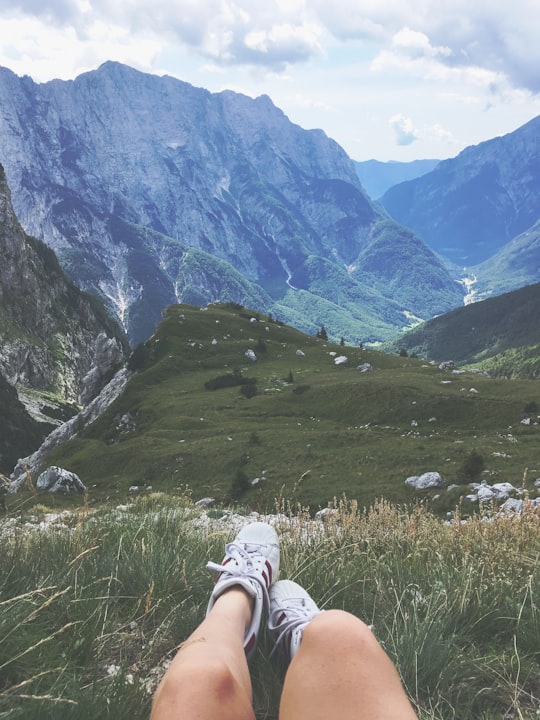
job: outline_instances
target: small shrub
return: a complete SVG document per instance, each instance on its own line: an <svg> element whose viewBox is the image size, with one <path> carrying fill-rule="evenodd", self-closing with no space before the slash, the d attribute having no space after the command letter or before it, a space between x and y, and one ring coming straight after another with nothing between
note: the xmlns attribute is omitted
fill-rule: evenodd
<svg viewBox="0 0 540 720"><path fill-rule="evenodd" d="M256 383L252 383L250 384L245 384L240 387L240 392L245 398L249 399L253 397L258 393Z"/></svg>
<svg viewBox="0 0 540 720"><path fill-rule="evenodd" d="M539 408L537 402L535 401L529 401L525 406L523 410L524 414L534 414L538 413Z"/></svg>
<svg viewBox="0 0 540 720"><path fill-rule="evenodd" d="M408 353L406 349L405 348L401 348L399 351L399 356L402 357L408 357Z"/></svg>
<svg viewBox="0 0 540 720"><path fill-rule="evenodd" d="M249 479L245 471L239 468L236 473L231 485L230 495L232 500L236 500L243 496L247 491L250 487Z"/></svg>
<svg viewBox="0 0 540 720"><path fill-rule="evenodd" d="M476 481L484 470L485 464L483 456L476 451L472 451L465 459L458 470L457 478L460 483L466 483Z"/></svg>
<svg viewBox="0 0 540 720"><path fill-rule="evenodd" d="M205 382L204 386L206 390L212 391L223 388L255 384L257 382L256 378L243 377L240 371L236 371L233 373L228 373L217 377Z"/></svg>

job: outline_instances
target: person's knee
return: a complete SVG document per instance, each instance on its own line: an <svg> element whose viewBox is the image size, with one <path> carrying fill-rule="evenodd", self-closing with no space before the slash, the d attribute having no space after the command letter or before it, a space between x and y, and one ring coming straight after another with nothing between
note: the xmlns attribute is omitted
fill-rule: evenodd
<svg viewBox="0 0 540 720"><path fill-rule="evenodd" d="M171 667L164 677L154 696L154 708L160 704L196 707L199 700L206 700L211 697L216 703L226 705L239 696L240 689L226 662L216 657L202 660L190 660L189 664L180 663L175 667Z"/></svg>
<svg viewBox="0 0 540 720"><path fill-rule="evenodd" d="M305 629L302 644L308 646L317 651L332 652L338 646L341 654L349 649L353 652L369 655L370 652L378 650L379 644L368 625L357 617L347 612L340 610L329 610L317 616Z"/></svg>

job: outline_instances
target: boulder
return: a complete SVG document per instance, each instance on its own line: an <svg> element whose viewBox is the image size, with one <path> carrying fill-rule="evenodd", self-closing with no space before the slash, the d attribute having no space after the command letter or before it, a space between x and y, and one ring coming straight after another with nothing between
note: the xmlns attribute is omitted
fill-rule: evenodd
<svg viewBox="0 0 540 720"><path fill-rule="evenodd" d="M36 482L36 488L39 490L45 490L55 493L68 493L75 492L86 493L87 489L78 476L72 472L56 466L52 466L40 474Z"/></svg>
<svg viewBox="0 0 540 720"><path fill-rule="evenodd" d="M416 490L421 490L433 488L441 488L445 486L445 482L439 472L431 471L418 476L414 476L408 477L405 481L406 484L412 487Z"/></svg>
<svg viewBox="0 0 540 720"><path fill-rule="evenodd" d="M454 361L450 360L449 361L445 361L439 364L438 368L443 371L449 371L454 370L455 366L455 365Z"/></svg>
<svg viewBox="0 0 540 720"><path fill-rule="evenodd" d="M348 362L348 357L346 356L341 355L334 358L334 361L335 365L340 365L349 363Z"/></svg>
<svg viewBox="0 0 540 720"><path fill-rule="evenodd" d="M361 372L371 372L373 369L371 364L369 363L364 363L362 364L357 366L357 370Z"/></svg>
<svg viewBox="0 0 540 720"><path fill-rule="evenodd" d="M248 349L245 353L246 358L253 362L256 362L257 358L255 353L252 349Z"/></svg>

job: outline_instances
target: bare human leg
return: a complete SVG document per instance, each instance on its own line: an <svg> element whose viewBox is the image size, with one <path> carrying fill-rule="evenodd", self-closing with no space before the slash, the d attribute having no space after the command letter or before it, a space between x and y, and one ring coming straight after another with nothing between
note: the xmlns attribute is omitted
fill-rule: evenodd
<svg viewBox="0 0 540 720"><path fill-rule="evenodd" d="M252 690L247 659L255 650L263 608L269 604L268 591L279 572L279 542L275 529L267 523L250 523L242 528L233 542L226 545L224 558L221 564L210 562L206 567L219 573L208 605L206 618L182 646L167 671L154 696L151 720L255 720L252 705Z"/></svg>
<svg viewBox="0 0 540 720"><path fill-rule="evenodd" d="M252 689L244 646L244 635L251 619L253 601L241 587L233 587L219 597L207 617L183 644L169 667L154 696L151 720L255 720L252 708Z"/></svg>
<svg viewBox="0 0 540 720"><path fill-rule="evenodd" d="M351 614L337 610L330 610L316 616L305 628L300 646L292 660L285 679L280 708L280 720L389 720L416 720L416 715L407 697L396 669L366 624Z"/></svg>

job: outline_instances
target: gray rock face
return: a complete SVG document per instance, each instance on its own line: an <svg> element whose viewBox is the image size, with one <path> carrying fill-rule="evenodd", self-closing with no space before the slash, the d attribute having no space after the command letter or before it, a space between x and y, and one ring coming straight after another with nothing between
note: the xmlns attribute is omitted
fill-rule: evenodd
<svg viewBox="0 0 540 720"><path fill-rule="evenodd" d="M53 493L61 493L65 494L74 492L83 493L87 492L87 489L78 476L74 473L56 466L51 466L39 475L36 482L36 488L39 490L46 490Z"/></svg>
<svg viewBox="0 0 540 720"><path fill-rule="evenodd" d="M266 96L253 100L228 91L216 95L171 78L146 75L116 63L107 63L94 72L84 74L71 82L54 81L40 85L0 68L0 157L12 188L15 209L25 229L54 248L64 267L80 286L98 293L122 322L134 344L149 337L166 306L178 301L202 305L215 300L231 300L305 323L300 329L315 331L314 318L326 307L330 317L339 303L348 319L365 324L365 304L372 306L386 332L403 327L404 309L424 318L459 305L464 294L439 261L416 237L407 236L369 200L346 153L321 131L306 131L291 123ZM331 305L310 303L310 294L329 301ZM411 280L416 262L423 283ZM393 254L388 243L393 240L397 246Z"/></svg>
<svg viewBox="0 0 540 720"><path fill-rule="evenodd" d="M120 340L113 337L107 342L115 346L117 354L113 357L112 349L106 352L107 336L114 333L113 324L97 304L81 293L62 271L52 251L42 243L26 235L19 224L12 207L10 190L6 182L3 170L0 166L0 283L0 371L10 383L32 388L51 391L72 402L78 402L84 378L97 361L103 381L106 362L120 362L124 352ZM102 386L97 379L86 392L86 398L94 396Z"/></svg>
<svg viewBox="0 0 540 720"><path fill-rule="evenodd" d="M52 431L45 439L41 446L31 455L19 460L11 476L11 483L10 492L16 492L24 486L27 471L32 474L41 467L48 452L76 436L81 429L92 422L104 412L109 406L121 393L125 387L131 375L124 367L110 380L97 397L78 414Z"/></svg>

